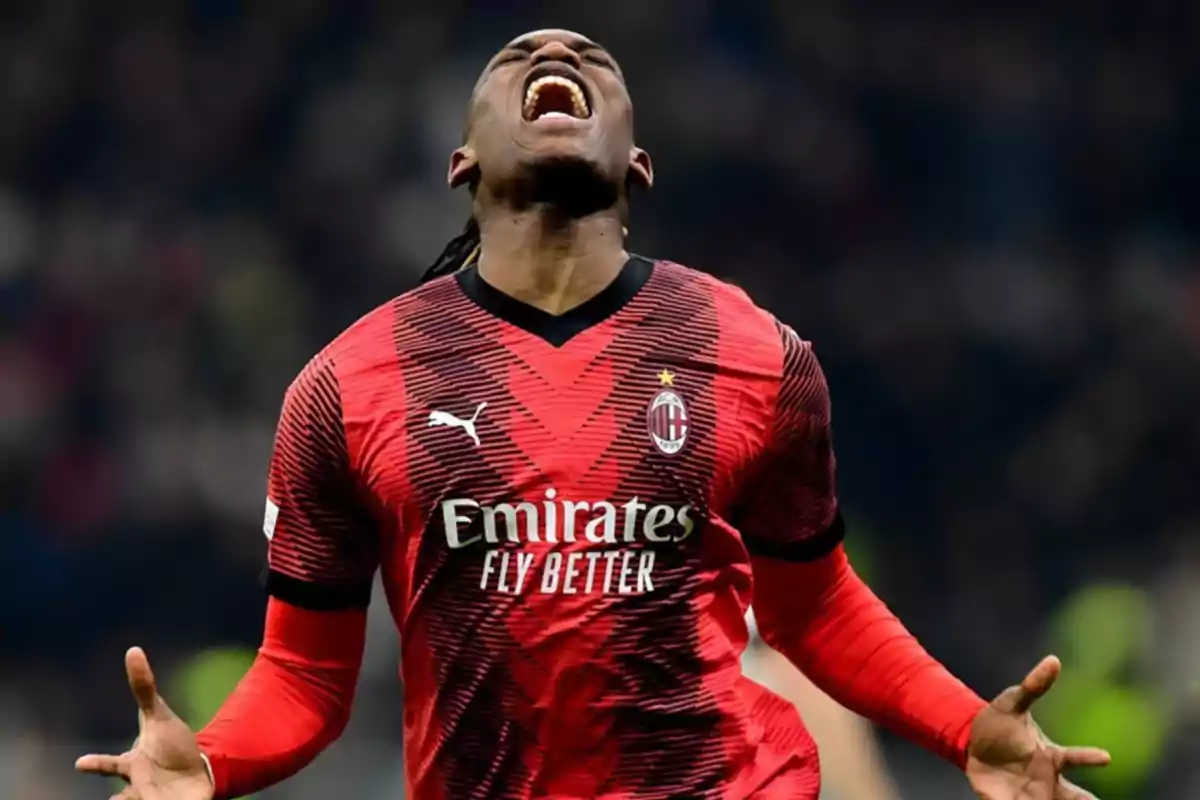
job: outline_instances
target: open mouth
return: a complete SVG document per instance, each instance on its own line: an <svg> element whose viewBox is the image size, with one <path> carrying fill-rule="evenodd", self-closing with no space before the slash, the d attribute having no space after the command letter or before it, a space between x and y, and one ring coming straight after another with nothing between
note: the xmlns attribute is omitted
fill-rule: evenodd
<svg viewBox="0 0 1200 800"><path fill-rule="evenodd" d="M591 115L591 111L584 88L576 81L563 75L551 74L536 78L528 85L525 95L523 107L524 118L528 121L534 121L542 119L588 119Z"/></svg>

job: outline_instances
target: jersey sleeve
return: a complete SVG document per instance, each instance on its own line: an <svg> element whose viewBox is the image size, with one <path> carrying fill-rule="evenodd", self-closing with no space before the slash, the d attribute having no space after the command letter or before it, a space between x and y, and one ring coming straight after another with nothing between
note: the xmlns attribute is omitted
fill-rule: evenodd
<svg viewBox="0 0 1200 800"><path fill-rule="evenodd" d="M321 354L307 365L286 392L270 462L264 531L269 542L265 584L269 594L295 606L312 610L338 610L365 607L369 601L372 579L379 560L379 535L377 523L353 470L343 421L341 393L332 359Z"/></svg>
<svg viewBox="0 0 1200 800"><path fill-rule="evenodd" d="M790 561L812 561L828 555L843 539L844 527L838 510L831 426L830 399L826 379L810 343L800 339L791 327L775 322L782 346L782 374L778 386L773 419L765 445L749 467L749 473L735 509L735 521L750 554Z"/></svg>

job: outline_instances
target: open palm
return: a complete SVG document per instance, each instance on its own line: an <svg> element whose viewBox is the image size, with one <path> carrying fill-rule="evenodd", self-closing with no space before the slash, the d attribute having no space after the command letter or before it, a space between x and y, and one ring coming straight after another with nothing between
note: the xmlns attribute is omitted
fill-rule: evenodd
<svg viewBox="0 0 1200 800"><path fill-rule="evenodd" d="M972 727L966 772L970 784L982 800L1096 800L1095 796L1067 780L1061 773L1070 766L1106 766L1111 758L1106 751L1090 747L1064 747L1051 742L1043 733L1029 713L1032 704L1052 687L1061 671L1061 662L1051 655L1031 671L1020 684L1007 689L976 717Z"/></svg>
<svg viewBox="0 0 1200 800"><path fill-rule="evenodd" d="M157 692L154 677L144 652L139 648L131 648L126 655L125 663L128 680L138 707L139 735L131 749L119 755L86 755L76 761L76 769L88 773L120 777L129 784L122 792L114 796L111 800L213 800L213 786L194 734L183 720L174 714Z"/></svg>

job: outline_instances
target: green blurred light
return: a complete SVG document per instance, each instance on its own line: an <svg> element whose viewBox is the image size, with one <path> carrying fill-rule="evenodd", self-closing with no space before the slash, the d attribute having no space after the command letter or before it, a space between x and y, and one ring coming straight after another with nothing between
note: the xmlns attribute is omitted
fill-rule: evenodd
<svg viewBox="0 0 1200 800"><path fill-rule="evenodd" d="M1106 768L1081 771L1076 780L1103 795L1110 793L1114 796L1137 796L1136 790L1144 784L1163 757L1169 720L1163 705L1150 692L1114 685L1092 673L1074 674L1069 666L1054 687L1034 708L1034 715L1052 739L1064 745L1097 746L1108 750L1114 761Z"/></svg>
<svg viewBox="0 0 1200 800"><path fill-rule="evenodd" d="M175 676L173 697L179 705L178 712L194 728L201 727L209 722L226 698L245 674L254 660L255 652L247 648L214 648L197 654L182 665Z"/></svg>
<svg viewBox="0 0 1200 800"><path fill-rule="evenodd" d="M176 711L194 730L198 730L211 720L226 698L245 674L255 658L254 649L229 647L208 649L197 654L180 666L172 681L172 690L167 702L173 702Z"/></svg>
<svg viewBox="0 0 1200 800"><path fill-rule="evenodd" d="M1151 645L1154 617L1152 603L1144 592L1134 587L1119 585L1093 585L1081 589L1069 598L1051 623L1051 647L1061 654L1073 672L1083 671L1098 677L1110 677L1132 664Z"/></svg>
<svg viewBox="0 0 1200 800"><path fill-rule="evenodd" d="M868 584L877 579L876 568L877 559L872 532L864 517L852 516L846 519L846 532L845 549L856 573Z"/></svg>

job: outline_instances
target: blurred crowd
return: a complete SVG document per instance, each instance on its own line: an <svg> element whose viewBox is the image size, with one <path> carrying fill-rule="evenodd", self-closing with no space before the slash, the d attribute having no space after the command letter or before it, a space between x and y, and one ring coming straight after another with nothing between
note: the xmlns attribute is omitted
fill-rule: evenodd
<svg viewBox="0 0 1200 800"><path fill-rule="evenodd" d="M75 754L133 736L133 707L123 692L121 654L128 644L144 644L170 692L208 647L253 648L261 631L262 504L266 462L283 389L308 357L352 320L410 286L465 220L467 199L444 188L448 153L460 142L466 97L488 55L523 29L576 27L610 47L624 67L635 100L639 141L655 156L657 188L634 201L630 249L702 268L738 284L814 342L831 382L843 499L852 522L851 547L876 588L935 654L989 695L1023 674L1049 646L1059 648L1069 672L1103 646L1110 657L1060 714L1073 735L1104 734L1145 766L1109 787L1139 800L1200 797L1200 333L1200 56L1200 15L1186 3L1062 2L1020 11L1000 2L919 5L708 1L395 3L358 0L102 2L47 0L0 10L0 751L0 795L22 800L98 797L107 789L70 777ZM347 774L362 798L401 796L396 638L379 606L354 722L345 740L313 772L268 796L295 800L331 796ZM907 796L929 800L964 797L952 770L889 740L887 748Z"/></svg>

